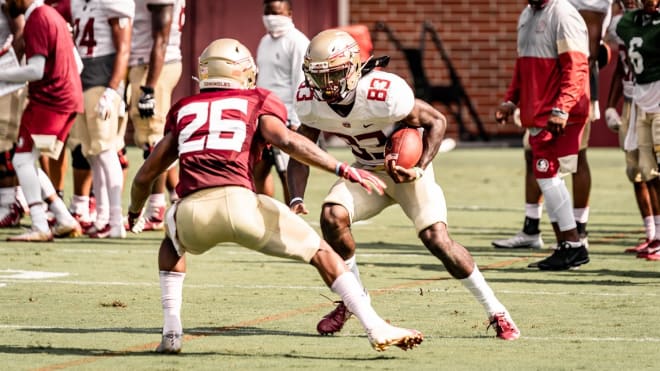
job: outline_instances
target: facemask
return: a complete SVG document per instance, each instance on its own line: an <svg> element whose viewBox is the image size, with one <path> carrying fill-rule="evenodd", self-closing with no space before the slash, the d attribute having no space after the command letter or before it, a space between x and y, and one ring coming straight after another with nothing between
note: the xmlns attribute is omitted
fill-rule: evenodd
<svg viewBox="0 0 660 371"><path fill-rule="evenodd" d="M271 36L276 38L281 36L285 34L289 30L293 28L293 22L291 17L280 15L263 15L263 22L266 29Z"/></svg>

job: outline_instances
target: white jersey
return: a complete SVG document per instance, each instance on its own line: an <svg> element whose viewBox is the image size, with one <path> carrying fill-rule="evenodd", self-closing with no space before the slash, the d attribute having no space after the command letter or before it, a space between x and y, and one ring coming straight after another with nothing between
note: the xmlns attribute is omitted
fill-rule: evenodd
<svg viewBox="0 0 660 371"><path fill-rule="evenodd" d="M598 12L606 14L610 11L612 0L568 0L577 10L585 10Z"/></svg>
<svg viewBox="0 0 660 371"><path fill-rule="evenodd" d="M262 37L257 50L257 61L258 71L257 86L272 90L286 105L289 121L297 127L300 123L293 106L295 93L300 84L304 81L304 74L302 70L305 52L309 44L309 39L296 28L292 28L281 37L275 38L268 34Z"/></svg>
<svg viewBox="0 0 660 371"><path fill-rule="evenodd" d="M311 89L305 85L299 88L296 97L295 109L302 124L325 132L334 134L344 140L351 148L357 162L370 167L383 166L385 144L387 139L397 127L398 122L408 116L414 107L415 98L412 90L405 80L394 74L382 71L372 71L360 79L357 86L354 106L348 115L344 117L333 111L327 103L314 99Z"/></svg>
<svg viewBox="0 0 660 371"><path fill-rule="evenodd" d="M74 42L82 59L91 58L110 55L116 52L113 40L112 30L109 20L115 18L119 18L121 23L124 23L126 28L130 26L130 19L134 18L135 8L135 4L133 0L71 0L71 13L73 21L74 31Z"/></svg>
<svg viewBox="0 0 660 371"><path fill-rule="evenodd" d="M173 12L169 38L165 58L165 63L179 61L182 59L181 51L180 47L182 30L185 22L185 0L135 0L136 5L132 36L131 53L129 61L130 66L149 64L153 42L152 35L152 29L151 12L148 8L148 5L173 5Z"/></svg>

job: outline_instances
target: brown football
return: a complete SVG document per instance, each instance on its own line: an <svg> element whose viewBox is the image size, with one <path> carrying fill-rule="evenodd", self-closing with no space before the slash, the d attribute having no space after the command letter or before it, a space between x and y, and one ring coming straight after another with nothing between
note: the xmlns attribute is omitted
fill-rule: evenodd
<svg viewBox="0 0 660 371"><path fill-rule="evenodd" d="M404 127L391 134L385 146L385 163L388 164L390 160L394 160L395 164L404 168L411 168L417 165L422 153L423 147L422 138L420 132L417 128L408 127Z"/></svg>

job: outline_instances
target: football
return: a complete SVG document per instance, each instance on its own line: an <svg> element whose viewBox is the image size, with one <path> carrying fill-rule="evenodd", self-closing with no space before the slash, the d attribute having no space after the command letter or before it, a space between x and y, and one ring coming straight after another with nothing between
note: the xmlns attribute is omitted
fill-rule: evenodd
<svg viewBox="0 0 660 371"><path fill-rule="evenodd" d="M411 168L417 165L422 153L423 147L422 138L420 132L417 128L409 127L404 127L393 132L387 140L384 153L386 167L392 159L395 163L395 164L404 168Z"/></svg>

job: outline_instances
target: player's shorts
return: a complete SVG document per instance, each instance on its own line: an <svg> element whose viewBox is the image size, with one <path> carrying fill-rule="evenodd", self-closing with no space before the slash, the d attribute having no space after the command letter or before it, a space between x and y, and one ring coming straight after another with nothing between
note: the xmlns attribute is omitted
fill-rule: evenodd
<svg viewBox="0 0 660 371"><path fill-rule="evenodd" d="M16 153L25 153L30 152L36 147L41 153L54 159L58 159L64 146L65 141L74 122L77 115L75 112L65 113L53 111L49 107L31 102L29 102L22 116L16 148Z"/></svg>
<svg viewBox="0 0 660 371"><path fill-rule="evenodd" d="M182 74L182 62L173 62L164 65L154 91L154 96L156 103L154 115L147 119L139 117L138 102L142 92L139 87L144 85L146 81L148 70L148 65L142 65L131 67L129 71L130 95L131 102L129 115L134 127L134 141L137 146L142 148L156 144L163 136L166 117L172 103L172 94Z"/></svg>
<svg viewBox="0 0 660 371"><path fill-rule="evenodd" d="M598 12L603 13L607 13L611 6L613 0L568 0L577 10L586 10Z"/></svg>
<svg viewBox="0 0 660 371"><path fill-rule="evenodd" d="M20 120L25 106L26 100L27 89L23 88L17 91L1 96L0 97L0 152L5 152L11 150L16 142L18 137Z"/></svg>
<svg viewBox="0 0 660 371"><path fill-rule="evenodd" d="M265 195L258 195L245 187L227 186L204 189L187 196L171 206L166 215L166 230L180 255L184 252L195 254L202 254L220 243L232 242L269 255L303 261L309 263L320 247L321 238L311 226L282 203Z"/></svg>
<svg viewBox="0 0 660 371"><path fill-rule="evenodd" d="M565 128L564 134L555 138L550 132L545 129L535 128L530 129L530 137L529 139L533 158L532 163L534 174L537 179L550 178L560 175L565 175L577 172L578 153L580 142L585 126L585 122L580 123L569 123Z"/></svg>
<svg viewBox="0 0 660 371"><path fill-rule="evenodd" d="M639 165L639 150L636 149L631 151L624 151L625 155L626 169L626 175L631 182L642 182L642 177ZM621 115L621 125L618 132L620 147L623 151L625 139L631 123L631 115L633 107L637 109L632 103L631 99L624 99Z"/></svg>
<svg viewBox="0 0 660 371"><path fill-rule="evenodd" d="M119 123L118 112L121 98L117 96L112 108L110 116L106 121L99 117L97 111L97 105L106 88L102 86L86 89L84 93L84 113L78 115L70 133L67 145L70 149L74 149L79 143L82 147L82 154L86 157L95 156L105 151L110 150L117 151L122 147L118 147Z"/></svg>
<svg viewBox="0 0 660 371"><path fill-rule="evenodd" d="M658 176L658 166L656 157L656 153L660 151L660 113L638 112L637 116L636 125L638 139L639 161L639 165L642 175L643 181L648 181Z"/></svg>
<svg viewBox="0 0 660 371"><path fill-rule="evenodd" d="M395 183L385 170L373 170L372 173L386 183L385 194L381 196L375 192L369 194L358 184L341 179L334 184L323 202L344 206L348 212L352 223L370 218L378 214L387 207L398 203L403 211L414 224L417 234L435 223L441 222L447 225L447 211L445 198L442 188L436 183L433 169L430 164L425 171L423 176L415 181L406 183ZM360 167L359 163L354 165L356 167Z"/></svg>
<svg viewBox="0 0 660 371"><path fill-rule="evenodd" d="M587 122L585 125L582 136L580 142L579 150L581 151L587 149L588 147L590 134L591 122ZM529 130L525 130L523 137L523 146L525 150L531 150L529 142Z"/></svg>

